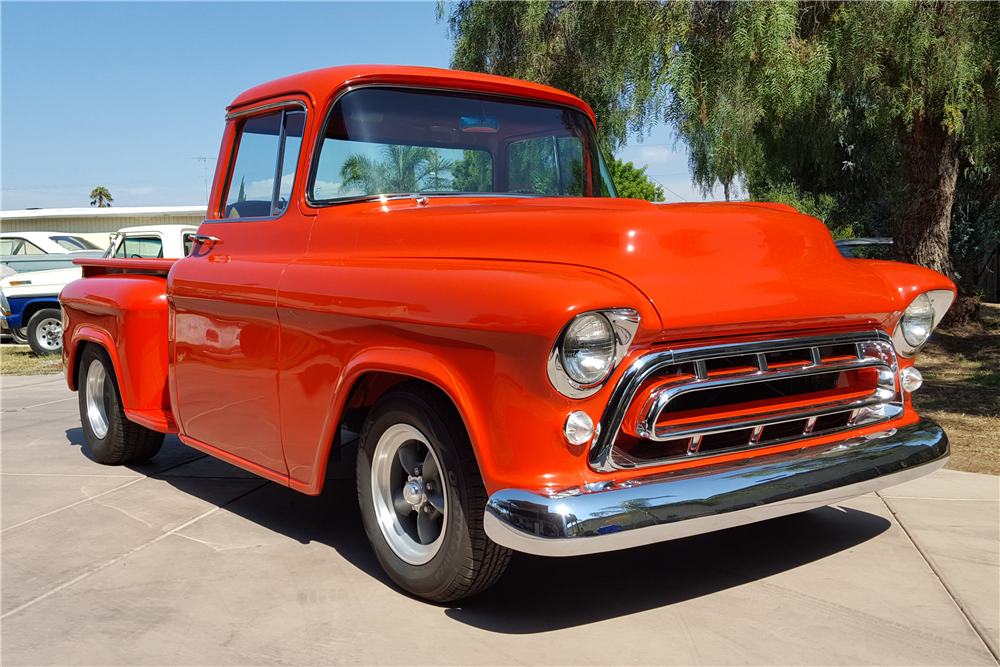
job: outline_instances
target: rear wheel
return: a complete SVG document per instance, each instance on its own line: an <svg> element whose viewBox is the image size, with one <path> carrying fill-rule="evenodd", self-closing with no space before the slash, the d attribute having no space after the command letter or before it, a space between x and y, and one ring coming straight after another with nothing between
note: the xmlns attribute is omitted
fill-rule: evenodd
<svg viewBox="0 0 1000 667"><path fill-rule="evenodd" d="M364 527L378 559L391 579L410 593L434 601L442 602L460 599L486 589L498 580L509 562L511 551L491 541L483 530L483 518L487 497L463 422L448 399L432 388L411 384L383 396L372 409L361 435L357 460L358 493Z"/></svg>
<svg viewBox="0 0 1000 667"><path fill-rule="evenodd" d="M128 420L125 416L113 366L107 352L99 346L89 343L82 353L78 386L79 407L86 444L94 458L102 464L119 465L147 460L155 455L162 446L165 434L154 431Z"/></svg>
<svg viewBox="0 0 1000 667"><path fill-rule="evenodd" d="M23 345L28 343L27 334L27 327L22 327L17 329L10 329L9 333L14 342L17 344Z"/></svg>
<svg viewBox="0 0 1000 667"><path fill-rule="evenodd" d="M46 308L38 311L30 317L26 329L27 341L33 351L39 356L60 354L62 349L62 314L60 309Z"/></svg>

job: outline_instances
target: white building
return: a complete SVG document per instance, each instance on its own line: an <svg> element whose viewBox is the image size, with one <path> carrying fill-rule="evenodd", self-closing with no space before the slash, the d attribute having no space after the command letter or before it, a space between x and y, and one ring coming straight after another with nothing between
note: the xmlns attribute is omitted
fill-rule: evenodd
<svg viewBox="0 0 1000 667"><path fill-rule="evenodd" d="M157 207L60 208L0 211L0 232L27 231L49 231L70 233L87 238L102 248L108 246L110 234L124 227L170 224L190 224L197 227L206 216L206 206L161 206Z"/></svg>

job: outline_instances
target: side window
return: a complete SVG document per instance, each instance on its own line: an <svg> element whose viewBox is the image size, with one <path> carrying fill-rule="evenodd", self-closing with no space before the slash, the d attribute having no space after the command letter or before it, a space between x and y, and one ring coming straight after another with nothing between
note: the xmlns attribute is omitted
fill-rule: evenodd
<svg viewBox="0 0 1000 667"><path fill-rule="evenodd" d="M126 237L119 246L115 254L115 258L163 258L162 242L160 238L156 237Z"/></svg>
<svg viewBox="0 0 1000 667"><path fill-rule="evenodd" d="M194 234L188 233L183 235L184 257L189 256L193 248L193 238Z"/></svg>
<svg viewBox="0 0 1000 667"><path fill-rule="evenodd" d="M231 171L228 191L221 215L226 218L268 217L278 215L286 209L291 198L291 193L301 145L305 114L297 110L285 110L265 115L253 117L244 122L239 133L235 163Z"/></svg>
<svg viewBox="0 0 1000 667"><path fill-rule="evenodd" d="M37 255L48 254L39 247L21 238L6 238L2 240L2 246L0 254L7 255Z"/></svg>
<svg viewBox="0 0 1000 667"><path fill-rule="evenodd" d="M23 246L16 250L15 249L15 254L38 255L43 255L48 253L29 241L23 241Z"/></svg>

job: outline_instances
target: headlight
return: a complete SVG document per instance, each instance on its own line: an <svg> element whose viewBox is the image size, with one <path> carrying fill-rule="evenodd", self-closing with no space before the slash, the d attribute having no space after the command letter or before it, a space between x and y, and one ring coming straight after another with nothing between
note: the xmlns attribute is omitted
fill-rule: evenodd
<svg viewBox="0 0 1000 667"><path fill-rule="evenodd" d="M563 341L561 353L564 369L573 381L584 386L596 384L605 378L613 365L615 349L614 333L610 323L602 314L587 314L578 317L567 327Z"/></svg>
<svg viewBox="0 0 1000 667"><path fill-rule="evenodd" d="M550 382L563 395L573 398L583 398L596 393L611 375L618 363L624 356L638 328L640 318L635 310L627 309L610 309L581 314L571 320L556 340L549 357L547 371Z"/></svg>
<svg viewBox="0 0 1000 667"><path fill-rule="evenodd" d="M919 295L908 305L896 326L892 339L897 353L907 357L915 356L928 340L933 329L941 320L950 306L954 298L954 293L949 290L932 290Z"/></svg>
<svg viewBox="0 0 1000 667"><path fill-rule="evenodd" d="M906 309L900 323L901 330L904 338L909 345L915 348L921 347L928 339L934 324L934 313L930 300L926 294L920 294Z"/></svg>

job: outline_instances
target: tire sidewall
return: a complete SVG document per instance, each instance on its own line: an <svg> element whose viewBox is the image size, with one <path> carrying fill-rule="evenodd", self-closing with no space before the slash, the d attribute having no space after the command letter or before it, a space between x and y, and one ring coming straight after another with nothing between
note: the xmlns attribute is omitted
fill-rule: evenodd
<svg viewBox="0 0 1000 667"><path fill-rule="evenodd" d="M116 428L120 403L120 397L114 367L107 352L100 346L93 344L88 344L81 355L79 376L77 386L80 413L85 442L95 460L101 463L110 464L117 463L113 445L113 439ZM87 379L91 365L95 359L103 364L107 378L112 384L111 400L108 409L108 430L104 438L99 438L92 430L87 412Z"/></svg>
<svg viewBox="0 0 1000 667"><path fill-rule="evenodd" d="M417 396L405 393L393 393L385 396L376 403L361 435L357 460L357 476L359 503L366 533L382 566L391 579L405 590L426 598L433 598L448 589L472 552L467 516L468 492L453 440L442 420ZM447 516L444 528L445 538L438 553L427 563L419 565L409 564L396 555L386 540L378 523L372 495L371 479L373 454L380 437L389 427L401 423L411 425L423 434L434 451L443 469L442 479L446 481Z"/></svg>
<svg viewBox="0 0 1000 667"><path fill-rule="evenodd" d="M59 347L51 350L42 346L39 341L37 334L37 329L41 322L49 318L57 319L61 322L62 318L62 314L61 310L52 308L43 308L32 315L29 319L26 329L27 341L32 350L39 356L46 356L60 354L62 349L61 340Z"/></svg>

